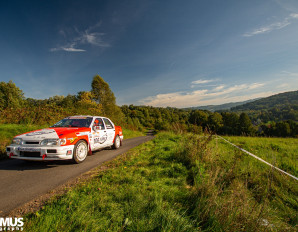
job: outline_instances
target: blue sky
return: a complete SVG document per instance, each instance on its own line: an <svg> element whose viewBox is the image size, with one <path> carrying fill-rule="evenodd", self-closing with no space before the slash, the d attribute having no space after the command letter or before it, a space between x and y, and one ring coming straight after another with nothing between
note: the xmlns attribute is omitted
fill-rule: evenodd
<svg viewBox="0 0 298 232"><path fill-rule="evenodd" d="M118 106L124 104L183 107L198 106L240 101L298 89L298 0L226 0L170 0L136 0L102 1L98 0L72 1L11 1L0 1L0 81L12 81L23 90L26 97L43 99L56 95L66 95L90 90L93 76L99 74L109 84L117 99Z"/></svg>

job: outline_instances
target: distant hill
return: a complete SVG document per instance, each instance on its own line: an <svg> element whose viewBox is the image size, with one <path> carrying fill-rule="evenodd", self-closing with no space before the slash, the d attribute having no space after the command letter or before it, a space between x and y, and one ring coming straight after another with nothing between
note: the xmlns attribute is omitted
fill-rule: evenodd
<svg viewBox="0 0 298 232"><path fill-rule="evenodd" d="M259 99L255 101L240 105L231 108L231 111L239 111L258 110L267 110L271 108L284 108L289 106L290 107L295 105L298 106L298 91L293 91L291 92L287 92L274 95L264 98Z"/></svg>
<svg viewBox="0 0 298 232"><path fill-rule="evenodd" d="M236 112L246 112L253 119L260 119L264 122L270 121L274 121L291 120L298 121L298 91L290 91L292 92L287 92L274 95L264 98L248 103L231 108L231 111Z"/></svg>
<svg viewBox="0 0 298 232"><path fill-rule="evenodd" d="M228 103L220 105L214 105L202 106L187 108L185 109L198 110L207 110L212 112L219 111L229 111L238 113L245 112L255 121L259 119L263 122L273 121L278 122L278 121L291 120L298 121L298 91L293 91L289 92L286 92L274 95L264 98L254 99L246 101L240 102L236 102Z"/></svg>
<svg viewBox="0 0 298 232"><path fill-rule="evenodd" d="M239 102L232 102L219 105L213 105L201 106L188 108L186 109L199 110L207 110L213 112L218 111L222 111L229 110L233 107L234 107L245 104L251 102L258 100L256 99L252 99L250 100Z"/></svg>

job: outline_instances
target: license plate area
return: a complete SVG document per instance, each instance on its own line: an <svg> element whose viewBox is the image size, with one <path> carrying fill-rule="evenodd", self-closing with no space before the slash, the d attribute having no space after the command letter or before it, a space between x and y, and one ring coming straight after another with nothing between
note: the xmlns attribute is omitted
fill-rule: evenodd
<svg viewBox="0 0 298 232"><path fill-rule="evenodd" d="M41 153L40 152L36 152L32 151L33 152L29 151L21 151L20 154L21 157L40 157L41 155Z"/></svg>

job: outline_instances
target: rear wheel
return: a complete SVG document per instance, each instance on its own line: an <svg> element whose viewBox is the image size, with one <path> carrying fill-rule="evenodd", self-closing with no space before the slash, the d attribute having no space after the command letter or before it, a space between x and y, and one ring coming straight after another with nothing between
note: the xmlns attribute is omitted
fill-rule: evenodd
<svg viewBox="0 0 298 232"><path fill-rule="evenodd" d="M75 163L79 163L83 162L86 158L88 154L88 146L86 142L82 140L81 140L77 142L74 148L73 155L73 162Z"/></svg>
<svg viewBox="0 0 298 232"><path fill-rule="evenodd" d="M120 137L117 135L116 135L113 146L114 149L118 149L120 147L121 143Z"/></svg>

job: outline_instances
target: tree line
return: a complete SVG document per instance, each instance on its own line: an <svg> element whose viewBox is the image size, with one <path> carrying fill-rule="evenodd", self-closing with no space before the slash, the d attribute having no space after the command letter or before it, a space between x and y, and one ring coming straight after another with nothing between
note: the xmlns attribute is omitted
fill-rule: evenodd
<svg viewBox="0 0 298 232"><path fill-rule="evenodd" d="M19 88L10 80L8 83L0 82L0 123L35 124L43 125L52 124L70 115L100 115L109 117L114 121L121 123L124 119L124 116L120 108L116 104L116 99L108 84L98 74L93 78L90 91L83 91L79 92L75 95L59 96L55 96L42 100L30 98L25 98L22 90Z"/></svg>
<svg viewBox="0 0 298 232"><path fill-rule="evenodd" d="M251 102L231 108L231 112L246 112L252 120L262 120L263 122L274 121L276 122L290 120L297 121L298 117L298 91L287 92L278 94Z"/></svg>
<svg viewBox="0 0 298 232"><path fill-rule="evenodd" d="M239 114L234 112L212 112L204 110L185 110L174 108L162 108L147 106L124 105L121 108L127 120L137 128L149 127L159 130L179 130L197 133L201 133L207 130L215 133L227 135L266 136L289 137L297 137L298 125L295 121L290 120L275 122L270 122L252 121L248 114L244 112Z"/></svg>
<svg viewBox="0 0 298 232"><path fill-rule="evenodd" d="M140 130L147 128L151 128L157 130L171 130L197 133L201 133L207 130L214 133L232 135L267 136L292 137L297 137L297 117L293 120L275 121L266 121L259 118L250 117L246 112L239 113L235 112L212 112L205 110L179 109L170 107L165 108L148 106L144 106L124 105L120 107L116 105L116 99L108 84L97 74L93 79L91 85L91 90L78 92L76 95L58 96L54 96L47 99L41 100L29 98L25 98L23 92L11 81L7 83L0 81L0 123L35 124L52 124L69 115L100 115L109 117L116 123L131 129Z"/></svg>

